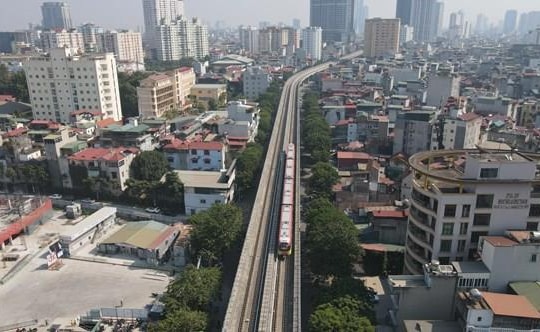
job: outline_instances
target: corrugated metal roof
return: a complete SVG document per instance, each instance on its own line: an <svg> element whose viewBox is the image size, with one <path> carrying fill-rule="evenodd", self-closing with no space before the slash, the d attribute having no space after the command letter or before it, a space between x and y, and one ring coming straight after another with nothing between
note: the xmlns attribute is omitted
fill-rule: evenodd
<svg viewBox="0 0 540 332"><path fill-rule="evenodd" d="M115 233L100 243L103 244L125 244L144 249L154 249L158 244L159 246L160 239L164 239L170 233L174 232L175 228L152 220L136 222L128 223Z"/></svg>

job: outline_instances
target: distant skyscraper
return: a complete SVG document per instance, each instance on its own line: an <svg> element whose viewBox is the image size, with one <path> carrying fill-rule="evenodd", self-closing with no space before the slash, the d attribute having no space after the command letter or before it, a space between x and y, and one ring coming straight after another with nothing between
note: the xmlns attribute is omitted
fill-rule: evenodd
<svg viewBox="0 0 540 332"><path fill-rule="evenodd" d="M240 26L239 31L239 37L241 46L243 50L249 53L254 54L259 54L259 31L256 27L248 26Z"/></svg>
<svg viewBox="0 0 540 332"><path fill-rule="evenodd" d="M308 27L302 30L302 47L305 51L307 56L313 60L317 61L322 58L322 29L319 27Z"/></svg>
<svg viewBox="0 0 540 332"><path fill-rule="evenodd" d="M516 28L517 22L517 11L515 10L507 10L505 16L504 21L504 25L503 30L504 34L510 34L514 32Z"/></svg>
<svg viewBox="0 0 540 332"><path fill-rule="evenodd" d="M402 25L410 25L411 23L411 16L412 4L413 0L397 0L396 7L396 18L400 19Z"/></svg>
<svg viewBox="0 0 540 332"><path fill-rule="evenodd" d="M364 8L364 0L355 0L354 7L354 21L353 23L354 31L357 37L361 35L363 33L365 21Z"/></svg>
<svg viewBox="0 0 540 332"><path fill-rule="evenodd" d="M310 0L310 26L322 27L323 42L346 42L351 40L354 34L354 10L355 0Z"/></svg>
<svg viewBox="0 0 540 332"><path fill-rule="evenodd" d="M463 10L458 12L450 13L449 30L448 35L451 40L462 39L465 35L465 23Z"/></svg>
<svg viewBox="0 0 540 332"><path fill-rule="evenodd" d="M176 21L179 17L184 15L183 10L183 1L179 0L142 0L143 6L145 33L145 41L150 49L154 49L156 45L158 27L162 25L168 25Z"/></svg>
<svg viewBox="0 0 540 332"><path fill-rule="evenodd" d="M390 55L395 55L397 52L399 47L400 33L400 19L388 19L374 18L366 20L365 25L364 48L364 54L368 57L372 57Z"/></svg>
<svg viewBox="0 0 540 332"><path fill-rule="evenodd" d="M477 34L482 34L488 31L488 20L487 16L483 14L478 14L477 17L476 23L474 31Z"/></svg>
<svg viewBox="0 0 540 332"><path fill-rule="evenodd" d="M396 7L396 17L400 19L402 24L412 26L414 30L414 40L422 42L429 42L435 40L440 24L441 18L442 3L438 3L434 0L397 0Z"/></svg>
<svg viewBox="0 0 540 332"><path fill-rule="evenodd" d="M62 2L44 2L41 7L43 20L42 24L44 29L52 29L50 30L64 29L68 30L72 28L72 23L70 11L68 3Z"/></svg>
<svg viewBox="0 0 540 332"><path fill-rule="evenodd" d="M433 19L431 24L432 32L431 34L432 38L436 38L440 36L442 32L443 21L444 15L444 3L441 1L437 2L436 2L434 7L433 14Z"/></svg>
<svg viewBox="0 0 540 332"><path fill-rule="evenodd" d="M298 29L302 28L301 27L301 23L300 19L295 18L292 20L292 24L293 28Z"/></svg>

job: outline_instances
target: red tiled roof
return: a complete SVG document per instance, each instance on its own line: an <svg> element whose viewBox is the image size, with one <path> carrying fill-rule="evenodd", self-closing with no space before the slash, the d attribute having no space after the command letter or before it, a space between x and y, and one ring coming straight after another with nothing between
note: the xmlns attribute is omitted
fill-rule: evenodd
<svg viewBox="0 0 540 332"><path fill-rule="evenodd" d="M111 161L119 161L125 159L125 152L132 153L136 153L140 150L132 147L128 148L120 147L118 148L88 148L78 152L68 157L69 160L84 161L100 160Z"/></svg>
<svg viewBox="0 0 540 332"><path fill-rule="evenodd" d="M386 250L385 246L381 244L367 244L363 243L365 244L361 244L361 246L364 250L371 251L385 252Z"/></svg>
<svg viewBox="0 0 540 332"><path fill-rule="evenodd" d="M118 122L113 119L114 118L108 118L96 122L96 126L99 128L104 128L109 126Z"/></svg>
<svg viewBox="0 0 540 332"><path fill-rule="evenodd" d="M486 292L482 292L482 296L495 315L503 316L527 318L540 319L540 314L525 296Z"/></svg>
<svg viewBox="0 0 540 332"><path fill-rule="evenodd" d="M212 150L221 151L223 148L223 144L219 142L211 141L212 142L194 141L183 141L178 139L174 139L168 144L164 146L164 149L179 150L187 150L191 149L204 150Z"/></svg>
<svg viewBox="0 0 540 332"><path fill-rule="evenodd" d="M480 115L472 112L468 113L465 113L459 116L460 119L464 121L470 121L476 119L480 117Z"/></svg>
<svg viewBox="0 0 540 332"><path fill-rule="evenodd" d="M17 137L26 133L27 133L28 129L23 127L22 127L20 128L19 128L9 131L2 136L5 138Z"/></svg>
<svg viewBox="0 0 540 332"><path fill-rule="evenodd" d="M190 71L194 68L190 67L181 67L177 70L180 72L185 72Z"/></svg>
<svg viewBox="0 0 540 332"><path fill-rule="evenodd" d="M369 154L361 152L340 151L339 151L337 153L337 159L353 159L364 160L368 160L372 157Z"/></svg>
<svg viewBox="0 0 540 332"><path fill-rule="evenodd" d="M14 101L17 99L14 96L10 95L0 95L0 101Z"/></svg>
<svg viewBox="0 0 540 332"><path fill-rule="evenodd" d="M517 242L513 240L503 236L487 236L483 238L485 239L484 240L496 247L510 247L518 244Z"/></svg>

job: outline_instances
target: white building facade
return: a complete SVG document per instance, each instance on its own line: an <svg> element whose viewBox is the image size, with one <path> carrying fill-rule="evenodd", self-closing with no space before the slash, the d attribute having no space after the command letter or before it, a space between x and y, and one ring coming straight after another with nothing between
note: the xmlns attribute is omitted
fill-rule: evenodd
<svg viewBox="0 0 540 332"><path fill-rule="evenodd" d="M80 50L85 50L85 45L83 36L82 32L61 30L62 31L46 31L42 32L40 36L41 40L41 44L42 48L46 51L56 48L70 48Z"/></svg>
<svg viewBox="0 0 540 332"><path fill-rule="evenodd" d="M69 124L71 112L78 110L100 111L104 118L111 118L118 122L122 117L115 56L111 53L83 55L72 49L64 48L52 49L48 55L29 59L24 65L33 113L34 119L55 121Z"/></svg>
<svg viewBox="0 0 540 332"><path fill-rule="evenodd" d="M243 92L244 96L250 100L255 100L269 88L271 81L271 77L269 73L265 70L260 67L249 67L243 74Z"/></svg>
<svg viewBox="0 0 540 332"><path fill-rule="evenodd" d="M318 61L322 59L322 28L318 27L308 27L302 30L302 47L305 51L307 57L315 61Z"/></svg>
<svg viewBox="0 0 540 332"><path fill-rule="evenodd" d="M170 24L156 27L156 56L159 61L173 61L188 57L192 57L196 59L202 59L209 55L208 36L208 31L207 26L202 24L199 20L195 18L191 20L181 18Z"/></svg>
<svg viewBox="0 0 540 332"><path fill-rule="evenodd" d="M131 63L136 65L137 70L144 70L144 54L141 35L139 32L127 31L108 31L98 36L99 43L98 52L110 52L115 54L118 63Z"/></svg>
<svg viewBox="0 0 540 332"><path fill-rule="evenodd" d="M534 216L533 209L540 206L540 178L536 177L537 170L536 165L538 161L530 155L525 155L515 152L499 152L451 150L432 152L421 152L411 157L409 162L413 171L410 215L406 242L405 269L412 273L420 273L422 265L432 260L438 260L443 264L453 261L465 261L475 259L481 236L502 235L508 229L519 229L538 230L539 218Z"/></svg>

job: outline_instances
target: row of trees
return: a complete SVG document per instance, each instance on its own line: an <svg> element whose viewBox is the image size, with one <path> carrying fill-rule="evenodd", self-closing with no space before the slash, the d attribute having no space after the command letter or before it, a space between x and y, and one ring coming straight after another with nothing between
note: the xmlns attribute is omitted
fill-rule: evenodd
<svg viewBox="0 0 540 332"><path fill-rule="evenodd" d="M6 167L0 162L0 172L4 177L8 179L13 183L19 182L25 184L31 192L36 193L42 192L49 187L49 180L50 178L48 170L45 164L32 162Z"/></svg>
<svg viewBox="0 0 540 332"><path fill-rule="evenodd" d="M320 111L317 93L307 93L303 99L303 114L302 137L305 151L309 153L314 164L311 168L311 175L307 182L307 191L311 199L303 211L303 218L307 223L305 247L307 260L316 285L320 292L315 302L315 309L309 318L309 331L374 331L375 315L370 300L372 295L362 282L351 277L353 264L358 261L361 251L358 240L358 231L350 218L332 205L332 186L340 180L336 169L329 163L331 144L331 133L330 128Z"/></svg>
<svg viewBox="0 0 540 332"><path fill-rule="evenodd" d="M128 117L135 117L139 115L137 92L137 89L140 85L140 81L148 77L151 74L147 72L142 72L138 71L133 73L126 73L118 72L118 78L119 90L123 116Z"/></svg>
<svg viewBox="0 0 540 332"><path fill-rule="evenodd" d="M22 102L29 103L30 101L26 78L24 71L9 72L8 68L4 64L0 64L0 94L7 94L12 95L16 97L18 101Z"/></svg>
<svg viewBox="0 0 540 332"><path fill-rule="evenodd" d="M303 108L304 112L303 117L302 132L303 144L306 152L311 155L311 159L314 163L321 162L327 162L330 157L330 151L332 142L331 137L331 130L328 124L322 115L320 109L318 102L319 98L318 94L311 92L305 94L303 98Z"/></svg>
<svg viewBox="0 0 540 332"><path fill-rule="evenodd" d="M182 272L177 279L170 283L163 299L165 306L164 315L166 316L158 324L150 326L149 332L163 332L176 331L180 332L203 331L208 330L209 322L209 316L212 301L216 299L219 294L222 274L219 268L211 267L198 269L193 266L187 266Z"/></svg>

